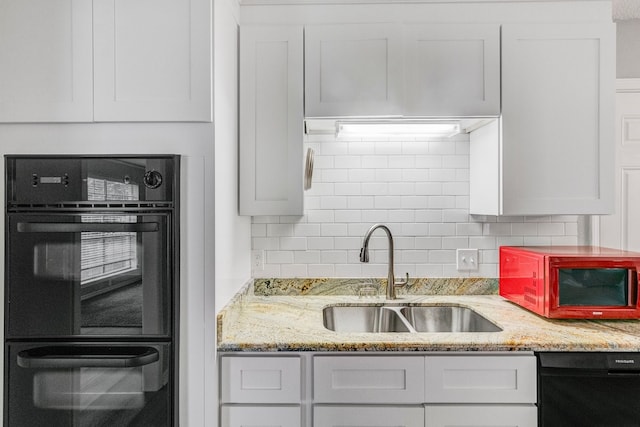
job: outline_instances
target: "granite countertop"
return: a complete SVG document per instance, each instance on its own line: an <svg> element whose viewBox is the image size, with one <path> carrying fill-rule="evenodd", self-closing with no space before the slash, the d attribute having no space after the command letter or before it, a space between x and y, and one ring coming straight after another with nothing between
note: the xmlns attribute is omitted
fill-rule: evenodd
<svg viewBox="0 0 640 427"><path fill-rule="evenodd" d="M383 295L384 280L363 283L363 279L319 279L293 280L261 279L247 284L218 315L217 336L218 351L225 352L254 351L258 352L275 351L640 351L640 320L551 320L538 316L511 303L497 295L497 281L493 279L425 279L413 280L410 286L399 292L397 303L465 306L473 309L503 329L499 332L463 333L367 333L335 332L324 328L322 308L331 305L384 303L384 296L358 296L362 289L374 288L379 295Z"/></svg>

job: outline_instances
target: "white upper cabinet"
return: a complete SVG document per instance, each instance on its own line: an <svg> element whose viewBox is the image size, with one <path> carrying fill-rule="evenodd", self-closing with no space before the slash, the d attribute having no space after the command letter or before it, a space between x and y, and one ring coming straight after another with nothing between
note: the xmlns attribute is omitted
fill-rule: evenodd
<svg viewBox="0 0 640 427"><path fill-rule="evenodd" d="M409 116L438 117L500 115L500 27L496 24L475 25L471 24L342 24L342 25L305 26L305 113L307 117Z"/></svg>
<svg viewBox="0 0 640 427"><path fill-rule="evenodd" d="M351 24L347 25L313 25L305 27L305 113L306 117L363 116L377 115L390 116L401 114L403 91L401 26L392 24Z"/></svg>
<svg viewBox="0 0 640 427"><path fill-rule="evenodd" d="M612 212L613 167L615 50L615 30L613 24L513 24L502 27L502 126L496 126L494 131L482 131L471 140L471 213L498 215L596 214L603 214ZM478 150L480 145L487 146L480 156Z"/></svg>
<svg viewBox="0 0 640 427"><path fill-rule="evenodd" d="M71 0L0 0L0 122L80 122L103 121L211 121L211 38L210 33L211 7L208 0Z"/></svg>
<svg viewBox="0 0 640 427"><path fill-rule="evenodd" d="M91 1L79 0L0 0L0 122L64 122L92 120L92 17Z"/></svg>
<svg viewBox="0 0 640 427"><path fill-rule="evenodd" d="M405 95L403 114L407 116L496 116L500 114L500 26L496 24L415 24L404 26Z"/></svg>
<svg viewBox="0 0 640 427"><path fill-rule="evenodd" d="M210 23L211 14L209 1L200 0L94 0L95 121L211 121L211 81L210 68L211 48Z"/></svg>
<svg viewBox="0 0 640 427"><path fill-rule="evenodd" d="M302 26L289 26L255 27L241 27L240 40L240 147L239 153L240 169L240 215L302 215L303 209L303 32Z"/></svg>

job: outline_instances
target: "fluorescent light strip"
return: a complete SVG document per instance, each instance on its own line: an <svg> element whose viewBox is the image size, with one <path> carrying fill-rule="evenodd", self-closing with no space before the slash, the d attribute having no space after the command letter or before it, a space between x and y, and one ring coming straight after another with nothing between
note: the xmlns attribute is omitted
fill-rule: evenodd
<svg viewBox="0 0 640 427"><path fill-rule="evenodd" d="M387 136L424 137L449 137L460 133L460 126L456 123L434 122L405 122L401 121L377 122L372 121L370 122L336 122L336 137L364 137Z"/></svg>

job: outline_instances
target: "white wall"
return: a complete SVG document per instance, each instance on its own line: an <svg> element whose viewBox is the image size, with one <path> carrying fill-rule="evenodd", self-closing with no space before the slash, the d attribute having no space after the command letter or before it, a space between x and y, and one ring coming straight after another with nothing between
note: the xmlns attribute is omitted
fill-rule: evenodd
<svg viewBox="0 0 640 427"><path fill-rule="evenodd" d="M215 315L251 277L250 262L250 218L238 216L238 24L239 4L234 0L214 0L214 112L215 134L215 206L207 206L207 215L215 216L215 301L213 305L208 297L207 334L202 338L205 342L206 366L204 372L206 401L204 426L218 426L216 349L215 344L216 330Z"/></svg>
<svg viewBox="0 0 640 427"><path fill-rule="evenodd" d="M215 154L215 185L216 191L215 200L216 244L216 312L220 310L246 281L251 278L250 263L250 249L251 245L250 226L250 218L238 216L238 21L239 5L233 0L214 1L214 76Z"/></svg>
<svg viewBox="0 0 640 427"><path fill-rule="evenodd" d="M396 272L399 276L407 272L413 277L497 277L499 245L545 245L578 244L578 216L520 217L483 217L469 215L469 135L460 135L453 138L435 141L401 140L336 141L333 136L308 136L306 144L315 150L315 168L312 189L304 193L305 213L302 217L273 216L253 217L252 232L253 249L264 251L265 269L254 271L255 277L385 277L387 273L387 243L383 232L375 232L371 247L371 263L361 264L358 256L364 234L371 225L378 222L388 224L394 236ZM455 271L456 248L479 248L480 270L471 273Z"/></svg>
<svg viewBox="0 0 640 427"><path fill-rule="evenodd" d="M640 78L640 19L625 20L617 22L617 78Z"/></svg>

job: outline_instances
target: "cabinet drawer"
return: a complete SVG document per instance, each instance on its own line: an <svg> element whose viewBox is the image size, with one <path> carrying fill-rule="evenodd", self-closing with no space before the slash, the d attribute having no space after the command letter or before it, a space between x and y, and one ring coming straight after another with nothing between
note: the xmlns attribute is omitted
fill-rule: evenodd
<svg viewBox="0 0 640 427"><path fill-rule="evenodd" d="M357 357L338 357L328 356L314 358L314 402L329 403L422 403L424 396L424 357L385 356Z"/></svg>
<svg viewBox="0 0 640 427"><path fill-rule="evenodd" d="M426 405L425 412L426 425L432 427L444 427L453 425L457 427L487 426L504 427L537 427L537 407L532 404L528 405Z"/></svg>
<svg viewBox="0 0 640 427"><path fill-rule="evenodd" d="M425 370L426 386L426 402L445 403L536 403L536 356L465 356L431 356L426 358Z"/></svg>
<svg viewBox="0 0 640 427"><path fill-rule="evenodd" d="M286 407L284 406L272 407L232 406L223 405L221 411L221 427L297 427L301 426L301 414L300 407Z"/></svg>
<svg viewBox="0 0 640 427"><path fill-rule="evenodd" d="M314 427L387 427L391 426L398 427L424 427L424 407L365 406L314 406L313 423Z"/></svg>
<svg viewBox="0 0 640 427"><path fill-rule="evenodd" d="M225 403L299 403L301 391L300 359L296 357L222 357L221 386L221 400Z"/></svg>

